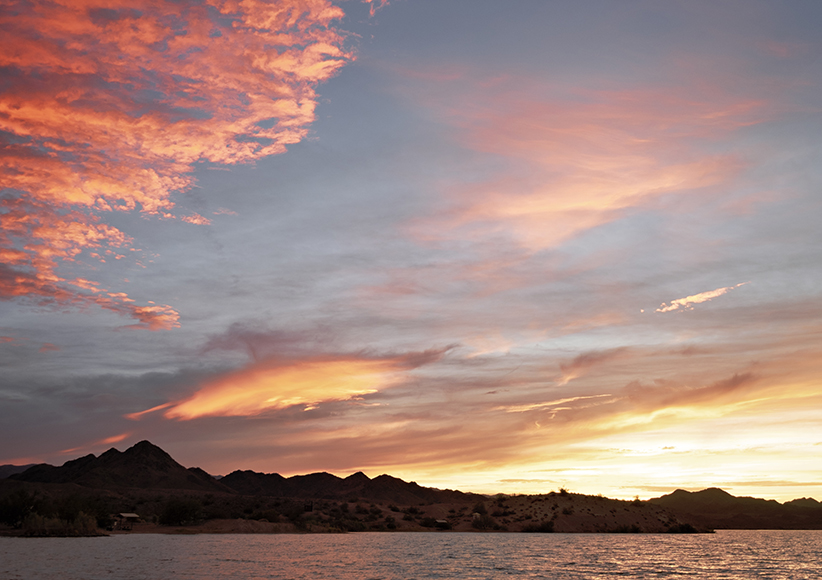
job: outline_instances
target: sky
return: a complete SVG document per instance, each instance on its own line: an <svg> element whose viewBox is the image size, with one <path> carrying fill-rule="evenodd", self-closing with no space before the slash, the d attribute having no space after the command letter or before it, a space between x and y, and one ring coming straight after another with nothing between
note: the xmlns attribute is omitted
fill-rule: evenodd
<svg viewBox="0 0 822 580"><path fill-rule="evenodd" d="M738 495L786 500L822 496L822 41L822 4L813 0L643 1L443 0L0 0L0 464L53 463L150 439L184 465L223 475L240 468L289 476L313 472L389 474L423 485L488 493L542 493L559 489L626 499L716 486Z"/></svg>

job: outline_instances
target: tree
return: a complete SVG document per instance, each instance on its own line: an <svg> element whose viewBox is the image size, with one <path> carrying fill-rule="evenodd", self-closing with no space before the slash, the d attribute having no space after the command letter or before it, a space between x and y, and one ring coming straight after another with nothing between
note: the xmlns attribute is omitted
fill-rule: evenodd
<svg viewBox="0 0 822 580"><path fill-rule="evenodd" d="M191 524L201 519L202 507L199 501L191 499L172 498L167 501L159 518L159 523L163 525L182 525Z"/></svg>

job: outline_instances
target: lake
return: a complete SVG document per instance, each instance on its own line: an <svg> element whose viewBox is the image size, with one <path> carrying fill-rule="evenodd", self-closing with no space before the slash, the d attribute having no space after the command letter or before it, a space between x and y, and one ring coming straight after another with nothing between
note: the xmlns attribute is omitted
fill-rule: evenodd
<svg viewBox="0 0 822 580"><path fill-rule="evenodd" d="M744 579L756 578L785 579L818 578L822 575L822 531L732 531L704 535L598 534L363 533L332 535L193 535L138 534L90 538L0 538L0 579L26 579L94 580L99 579L148 580L176 578L217 579L340 579L348 580L411 579L586 578L679 578Z"/></svg>

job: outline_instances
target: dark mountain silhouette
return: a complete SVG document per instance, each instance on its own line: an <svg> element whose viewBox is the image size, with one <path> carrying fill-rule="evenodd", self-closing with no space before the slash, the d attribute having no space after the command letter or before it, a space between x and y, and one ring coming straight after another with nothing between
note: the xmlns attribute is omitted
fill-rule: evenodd
<svg viewBox="0 0 822 580"><path fill-rule="evenodd" d="M286 478L278 474L266 474L249 471L235 471L220 479L221 483L244 495L258 495L312 499L347 499L351 497L362 497L374 501L385 501L400 504L413 504L435 502L466 502L480 499L484 496L456 491L422 487L414 482L409 483L388 475L381 475L373 479L360 472L351 475L343 479L327 473L317 473Z"/></svg>
<svg viewBox="0 0 822 580"><path fill-rule="evenodd" d="M143 441L122 452L112 448L99 456L89 455L69 461L59 467L41 463L3 479L0 488L11 492L29 484L40 492L57 497L76 493L79 486L94 494L136 498L142 493L143 508L159 512L161 499L196 493L215 515L209 517L240 517L260 511L262 504L288 511L291 505L340 505L348 502L379 504L398 522L419 511L399 510L398 506L442 506L436 517L450 517L455 513L471 516L471 507L481 502L493 502L497 507L490 508L503 524L522 527L531 517L554 518L557 531L595 531L603 529L659 530L690 524L693 529L822 529L822 504L814 499L802 498L782 504L773 500L734 496L720 489L712 488L693 493L682 490L644 502L624 502L569 493L509 498L510 506L504 508L502 499L457 491L428 488L387 475L370 478L360 471L342 479L326 472L288 477L251 471L235 471L218 480L199 468L185 468L160 448L147 441ZM571 502L562 508L557 502ZM403 519L398 521L398 511L402 511ZM553 512L545 511L550 503Z"/></svg>
<svg viewBox="0 0 822 580"><path fill-rule="evenodd" d="M91 454L67 462L59 467L46 464L37 464L20 473L11 475L8 479L25 482L80 485L84 487L111 490L125 488L168 490L197 490L232 494L312 499L333 499L344 500L355 497L367 498L372 501L385 501L400 504L414 504L436 502L463 502L476 501L484 496L456 491L427 488L386 475L371 479L360 471L343 479L328 473L317 473L286 478L278 474L265 474L252 471L236 471L218 480L198 468L185 468L163 450L147 441L142 441L123 452L112 448L97 457Z"/></svg>
<svg viewBox="0 0 822 580"><path fill-rule="evenodd" d="M23 472L35 464L19 465L5 464L0 466L0 479L3 479L15 474Z"/></svg>
<svg viewBox="0 0 822 580"><path fill-rule="evenodd" d="M147 441L142 441L123 452L113 448L96 457L92 454L67 462L59 467L46 464L35 465L21 473L10 476L9 479L28 482L51 483L71 483L90 488L111 489L121 488L166 489L217 491L226 492L230 491L204 471L198 468L187 469L175 461L163 450Z"/></svg>
<svg viewBox="0 0 822 580"><path fill-rule="evenodd" d="M813 499L805 498L795 500L782 504L776 501L749 497L737 497L717 488L710 488L697 492L689 492L679 489L670 494L649 500L650 503L663 507L676 514L679 519L686 522L710 527L716 529L822 529L822 504Z"/></svg>

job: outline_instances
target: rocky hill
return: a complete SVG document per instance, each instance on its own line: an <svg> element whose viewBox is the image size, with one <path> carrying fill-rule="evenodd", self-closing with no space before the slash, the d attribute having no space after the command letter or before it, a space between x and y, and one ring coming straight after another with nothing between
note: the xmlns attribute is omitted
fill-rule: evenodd
<svg viewBox="0 0 822 580"><path fill-rule="evenodd" d="M286 478L278 474L266 474L249 471L235 471L221 479L221 483L239 493L246 495L252 495L314 499L347 499L351 497L365 497L372 501L390 502L396 504L441 503L477 502L484 496L457 491L428 488L387 475L381 475L372 479L359 471L343 479L327 473L317 473Z"/></svg>
<svg viewBox="0 0 822 580"><path fill-rule="evenodd" d="M69 461L58 467L47 464L38 464L8 476L13 481L59 484L73 484L88 488L111 490L130 488L161 490L195 490L245 495L308 499L347 499L353 497L365 497L372 501L381 501L399 504L462 502L478 501L484 496L456 491L427 488L386 475L371 479L360 471L343 479L327 472L287 477L250 471L236 471L218 480L199 468L185 468L159 447L147 441L142 441L123 452L113 448L96 457L92 454Z"/></svg>
<svg viewBox="0 0 822 580"><path fill-rule="evenodd" d="M0 479L3 479L15 474L23 472L35 464L19 465L5 464L0 466Z"/></svg>
<svg viewBox="0 0 822 580"><path fill-rule="evenodd" d="M98 489L136 488L147 489L166 489L216 491L227 492L231 491L200 468L185 468L160 448L147 441L142 441L123 452L113 448L97 457L92 454L69 461L58 467L46 464L37 464L20 473L11 475L8 479L27 482L50 483L72 483L80 486Z"/></svg>
<svg viewBox="0 0 822 580"><path fill-rule="evenodd" d="M647 501L625 501L560 491L539 495L491 496L425 487L387 475L370 478L360 471L343 479L327 472L287 477L250 471L236 471L218 480L199 468L184 468L166 452L145 440L122 452L112 448L99 456L89 455L55 466L40 463L0 481L0 521L19 523L28 509L52 518L67 511L94 513L101 523L112 513L137 512L145 522L177 521L190 523L207 521L260 522L251 527L285 531L423 530L428 529L635 533L686 532L728 528L822 529L822 504L808 497L783 504L772 500L733 496L716 487L693 493L681 490ZM246 525L233 524L224 529L246 529Z"/></svg>
<svg viewBox="0 0 822 580"><path fill-rule="evenodd" d="M822 529L822 504L814 499L806 498L798 499L782 504L776 501L749 497L736 497L718 488L709 488L698 492L690 492L679 489L670 494L649 500L651 504L666 508L676 514L681 520L706 526L717 529Z"/></svg>

